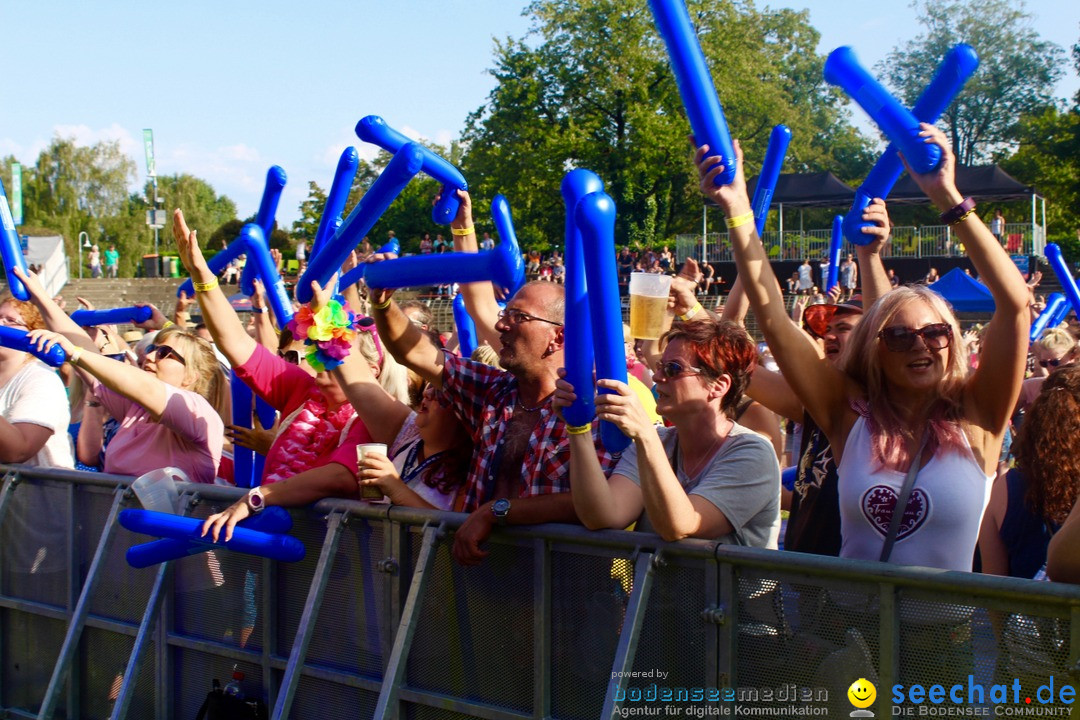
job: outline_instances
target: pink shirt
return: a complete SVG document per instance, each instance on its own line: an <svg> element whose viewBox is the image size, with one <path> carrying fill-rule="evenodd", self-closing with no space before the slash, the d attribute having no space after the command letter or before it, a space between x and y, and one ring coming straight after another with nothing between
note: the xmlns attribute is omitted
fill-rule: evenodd
<svg viewBox="0 0 1080 720"><path fill-rule="evenodd" d="M104 471L110 473L138 476L155 469L170 466L182 469L192 482L213 483L221 456L224 437L224 422L207 400L196 393L163 383L166 394L166 408L158 422L144 407L97 383L95 393L111 416L120 421L120 426L106 449Z"/></svg>

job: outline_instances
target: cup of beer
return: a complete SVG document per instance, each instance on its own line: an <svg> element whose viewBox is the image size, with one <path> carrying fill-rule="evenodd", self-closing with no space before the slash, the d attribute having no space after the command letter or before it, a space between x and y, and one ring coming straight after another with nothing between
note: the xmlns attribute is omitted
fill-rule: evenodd
<svg viewBox="0 0 1080 720"><path fill-rule="evenodd" d="M382 443L367 443L363 444L358 444L356 449L358 466L363 461L366 453L371 452L381 454L387 457L388 450L387 445ZM382 500L384 496L381 490L374 486L365 485L360 487L360 498L367 500Z"/></svg>
<svg viewBox="0 0 1080 720"><path fill-rule="evenodd" d="M629 290L630 300L630 320L631 334L634 338L645 339L658 339L662 334L672 279L671 275L643 272L632 272L630 278Z"/></svg>

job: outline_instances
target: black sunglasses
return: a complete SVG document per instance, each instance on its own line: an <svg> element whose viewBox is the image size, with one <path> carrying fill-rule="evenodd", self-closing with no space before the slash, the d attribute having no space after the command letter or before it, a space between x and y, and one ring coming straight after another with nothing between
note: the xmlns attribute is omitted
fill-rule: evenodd
<svg viewBox="0 0 1080 720"><path fill-rule="evenodd" d="M946 349L950 344L952 337L952 330L950 325L946 323L933 323L918 329L909 328L902 326L891 327L881 330L878 335L890 352L905 352L911 350L915 345L915 337L921 337L927 349L936 350Z"/></svg>
<svg viewBox="0 0 1080 720"><path fill-rule="evenodd" d="M174 359L182 365L186 367L186 361L184 357L172 347L167 345L161 345L151 344L146 348L145 357L150 357L153 353L158 361L169 358Z"/></svg>
<svg viewBox="0 0 1080 720"><path fill-rule="evenodd" d="M288 351L279 352L279 357L280 357L287 362L294 365L299 365L300 361L300 353L296 350L286 350Z"/></svg>
<svg viewBox="0 0 1080 720"><path fill-rule="evenodd" d="M114 353L110 354L106 354L105 357L121 362L126 362L127 358L128 358L127 353Z"/></svg>
<svg viewBox="0 0 1080 720"><path fill-rule="evenodd" d="M563 323L550 320L532 315L520 310L509 308L501 310L498 316L500 320L504 320L513 325L517 325L531 321L538 321L562 327Z"/></svg>
<svg viewBox="0 0 1080 720"><path fill-rule="evenodd" d="M654 374L659 375L668 380L674 379L686 374L708 374L707 371L701 368L690 366L686 366L677 361L669 361L665 363L658 363Z"/></svg>
<svg viewBox="0 0 1080 720"><path fill-rule="evenodd" d="M1056 368L1063 364L1068 365L1069 362L1067 354L1065 357L1049 360L1040 360L1039 365L1044 368L1052 367Z"/></svg>

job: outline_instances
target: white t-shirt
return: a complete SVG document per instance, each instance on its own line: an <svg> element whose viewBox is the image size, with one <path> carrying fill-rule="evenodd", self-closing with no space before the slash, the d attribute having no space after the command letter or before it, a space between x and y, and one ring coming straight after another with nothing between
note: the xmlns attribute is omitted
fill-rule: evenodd
<svg viewBox="0 0 1080 720"><path fill-rule="evenodd" d="M63 384L57 373L41 361L34 359L28 363L0 389L0 416L13 424L33 424L52 430L52 434L38 453L26 462L27 466L74 468L72 443L67 431L70 420L68 398Z"/></svg>
<svg viewBox="0 0 1080 720"><path fill-rule="evenodd" d="M723 543L777 549L780 524L780 474L778 461L771 443L759 434L734 423L729 435L708 465L694 478L688 477L678 463L676 476L688 495L699 495L717 507L734 527L734 533L716 539ZM621 474L640 486L636 443L631 443L618 462L613 474ZM658 433L670 461L674 453L677 435L675 428L658 428ZM636 529L645 532L653 532L653 526L643 512Z"/></svg>
<svg viewBox="0 0 1080 720"><path fill-rule="evenodd" d="M813 284L812 273L813 271L811 266L804 264L798 267L799 280L798 289L803 290L808 290L812 288Z"/></svg>

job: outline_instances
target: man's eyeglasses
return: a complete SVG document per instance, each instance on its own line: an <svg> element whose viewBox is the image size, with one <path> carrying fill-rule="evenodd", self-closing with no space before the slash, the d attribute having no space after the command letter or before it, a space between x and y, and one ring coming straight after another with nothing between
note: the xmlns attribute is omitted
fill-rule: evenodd
<svg viewBox="0 0 1080 720"><path fill-rule="evenodd" d="M518 309L506 308L499 312L499 319L513 325L518 325L526 322L535 321L543 322L557 326L562 327L563 323L550 320L532 315Z"/></svg>
<svg viewBox="0 0 1080 720"><path fill-rule="evenodd" d="M186 361L184 357L172 347L167 345L160 345L152 344L147 347L145 354L145 358L155 354L157 362L169 358L174 359L182 365L186 366Z"/></svg>
<svg viewBox="0 0 1080 720"><path fill-rule="evenodd" d="M662 377L667 380L675 379L685 374L708 374L701 368L684 365L678 361L669 361L665 363L658 363L655 370L655 375Z"/></svg>
<svg viewBox="0 0 1080 720"><path fill-rule="evenodd" d="M936 350L945 349L951 344L952 332L951 326L946 323L935 323L916 329L899 326L886 328L880 331L878 336L883 342L888 350L894 352L905 352L911 350L915 345L915 337L921 337L927 349Z"/></svg>

